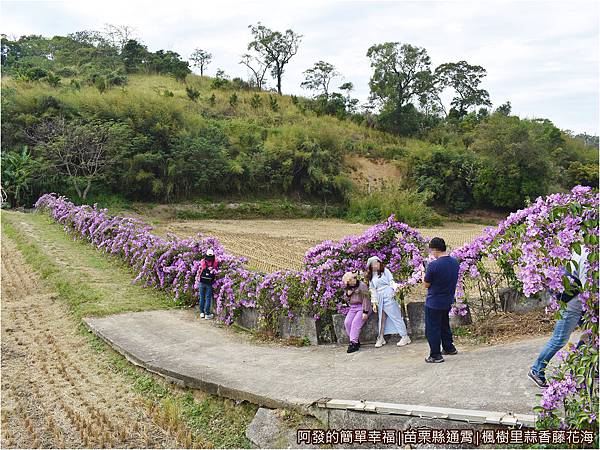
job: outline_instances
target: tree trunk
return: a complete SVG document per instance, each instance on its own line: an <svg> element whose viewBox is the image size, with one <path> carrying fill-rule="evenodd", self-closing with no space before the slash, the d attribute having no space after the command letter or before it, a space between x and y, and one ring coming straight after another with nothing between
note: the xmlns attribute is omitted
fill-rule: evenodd
<svg viewBox="0 0 600 450"><path fill-rule="evenodd" d="M89 190L91 186L91 179L88 179L86 187L83 193L83 195L82 199L85 200L89 191Z"/></svg>
<svg viewBox="0 0 600 450"><path fill-rule="evenodd" d="M280 70L279 72L278 70L277 77L277 86L279 95L282 95L281 82L282 75Z"/></svg>
<svg viewBox="0 0 600 450"><path fill-rule="evenodd" d="M76 191L79 198L83 199L82 193L76 181L73 181L74 186Z"/></svg>

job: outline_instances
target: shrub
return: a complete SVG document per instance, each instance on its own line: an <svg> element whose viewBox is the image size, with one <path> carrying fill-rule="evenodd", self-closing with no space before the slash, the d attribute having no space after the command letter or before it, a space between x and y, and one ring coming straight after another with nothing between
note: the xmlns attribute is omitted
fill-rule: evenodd
<svg viewBox="0 0 600 450"><path fill-rule="evenodd" d="M348 220L370 223L380 222L392 214L400 220L413 226L433 226L442 224L442 219L427 203L433 194L426 192L418 192L414 190L404 190L397 187L391 189L379 190L367 194L361 193L355 193L350 196L347 216Z"/></svg>

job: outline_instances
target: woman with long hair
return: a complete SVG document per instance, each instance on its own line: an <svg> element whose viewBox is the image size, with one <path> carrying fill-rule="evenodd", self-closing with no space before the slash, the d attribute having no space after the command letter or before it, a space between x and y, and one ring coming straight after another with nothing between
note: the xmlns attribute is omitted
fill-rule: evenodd
<svg viewBox="0 0 600 450"><path fill-rule="evenodd" d="M402 316L400 308L394 297L397 289L397 285L393 279L393 275L385 266L378 256L373 256L367 260L367 273L366 277L368 282L374 311L379 312L379 332L375 347L380 347L386 344L384 334L399 334L401 338L397 345L402 346L409 344L412 341L408 335L407 329Z"/></svg>

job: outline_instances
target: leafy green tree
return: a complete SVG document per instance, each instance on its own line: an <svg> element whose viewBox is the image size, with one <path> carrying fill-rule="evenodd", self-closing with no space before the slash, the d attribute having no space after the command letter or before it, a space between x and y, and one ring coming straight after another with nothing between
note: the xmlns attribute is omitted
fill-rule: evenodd
<svg viewBox="0 0 600 450"><path fill-rule="evenodd" d="M578 161L572 161L567 168L566 174L565 187L570 188L577 185L581 185L590 186L597 189L599 185L599 173L597 164L583 164Z"/></svg>
<svg viewBox="0 0 600 450"><path fill-rule="evenodd" d="M555 176L546 145L543 140L537 139L535 133L531 132L529 124L514 116L506 116L496 113L487 120L478 125L474 133L474 141L471 147L473 151L484 158L484 164L479 173L474 192L475 199L481 203L498 208L515 209L523 206L526 199L533 199L548 193L550 182Z"/></svg>
<svg viewBox="0 0 600 450"><path fill-rule="evenodd" d="M200 69L201 76L203 76L205 70L212 60L213 55L206 51L198 48L193 51L189 59L195 64L192 64Z"/></svg>
<svg viewBox="0 0 600 450"><path fill-rule="evenodd" d="M354 114L357 112L357 108L358 106L359 100L351 97L351 93L354 89L354 86L352 82L345 82L338 88L343 92L345 92L345 103L346 109L349 113Z"/></svg>
<svg viewBox="0 0 600 450"><path fill-rule="evenodd" d="M456 95L452 100L451 105L457 111L459 118L467 114L469 108L482 105L487 106L491 106L488 92L484 89L478 88L486 74L486 70L483 67L469 64L465 61L460 61L457 63L446 63L441 65L436 68L434 75L438 82L444 87L450 87L455 91Z"/></svg>
<svg viewBox="0 0 600 450"><path fill-rule="evenodd" d="M496 112L503 115L508 116L511 114L512 108L511 103L512 102L508 101L496 108L495 112Z"/></svg>
<svg viewBox="0 0 600 450"><path fill-rule="evenodd" d="M209 193L229 192L231 185L231 179L228 162L230 158L229 141L221 129L215 126L200 129L197 135L183 134L175 139L172 155L168 163L170 178L177 181L177 194L194 194L199 195Z"/></svg>
<svg viewBox="0 0 600 450"><path fill-rule="evenodd" d="M46 82L51 86L56 88L57 87L60 85L60 80L62 79L58 76L53 74L48 74L45 78Z"/></svg>
<svg viewBox="0 0 600 450"><path fill-rule="evenodd" d="M214 93L212 93L211 97L209 99L209 104L214 107L216 104L216 97Z"/></svg>
<svg viewBox="0 0 600 450"><path fill-rule="evenodd" d="M149 54L147 47L135 40L130 39L126 42L121 52L121 56L124 66L126 73L132 73L140 71L147 62Z"/></svg>
<svg viewBox="0 0 600 450"><path fill-rule="evenodd" d="M150 54L148 58L148 67L151 72L169 74L181 81L185 79L187 75L191 73L188 62L181 60L179 54L170 50L168 51L159 50L159 51Z"/></svg>
<svg viewBox="0 0 600 450"><path fill-rule="evenodd" d="M273 77L277 82L277 90L280 95L282 94L282 78L285 67L291 59L297 53L299 45L303 36L296 33L290 29L287 30L283 33L271 30L258 22L258 24L249 26L254 39L248 45L248 50L255 50L263 60L264 64L271 67L271 73Z"/></svg>
<svg viewBox="0 0 600 450"><path fill-rule="evenodd" d="M269 104L272 111L277 112L279 111L279 105L277 100L278 99L269 94Z"/></svg>
<svg viewBox="0 0 600 450"><path fill-rule="evenodd" d="M301 87L313 91L315 91L317 96L322 96L326 101L329 97L329 86L332 80L340 75L332 64L322 61L318 61L310 68L303 72L306 79L301 83Z"/></svg>
<svg viewBox="0 0 600 450"><path fill-rule="evenodd" d="M367 50L367 55L371 60L371 66L374 71L369 83L371 94L371 100L380 104L384 113L380 121L387 130L398 131L414 128L409 126L402 126L402 120L412 120L415 116L413 109L406 107L413 101L432 89L431 62L426 50L409 44L401 44L397 42L387 42L382 44L373 45Z"/></svg>
<svg viewBox="0 0 600 450"><path fill-rule="evenodd" d="M226 88L230 85L230 81L224 70L221 69L217 69L215 77L211 83L211 87L214 89L222 89Z"/></svg>
<svg viewBox="0 0 600 450"><path fill-rule="evenodd" d="M474 153L450 151L446 149L438 148L429 153L413 158L409 165L410 175L418 190L432 192L434 200L443 204L449 211L459 213L467 211L475 205L473 191L481 166L480 162Z"/></svg>
<svg viewBox="0 0 600 450"><path fill-rule="evenodd" d="M262 100L259 94L255 94L251 97L250 104L253 109L258 109L262 104Z"/></svg>

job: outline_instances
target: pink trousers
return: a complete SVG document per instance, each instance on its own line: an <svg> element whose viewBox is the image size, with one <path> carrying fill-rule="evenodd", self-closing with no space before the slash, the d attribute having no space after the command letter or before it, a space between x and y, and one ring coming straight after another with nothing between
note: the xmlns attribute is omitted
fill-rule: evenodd
<svg viewBox="0 0 600 450"><path fill-rule="evenodd" d="M349 308L347 315L345 319L345 325L346 331L350 339L350 342L357 343L359 339L360 334L362 327L366 321L363 321L362 316L363 313L362 308L362 304L352 304Z"/></svg>

